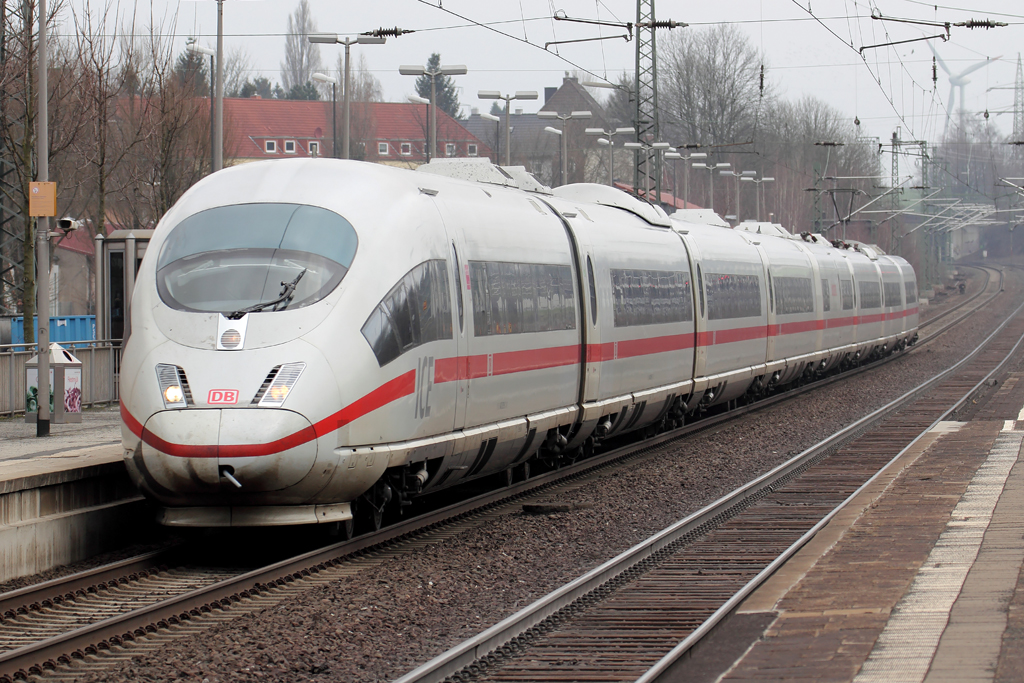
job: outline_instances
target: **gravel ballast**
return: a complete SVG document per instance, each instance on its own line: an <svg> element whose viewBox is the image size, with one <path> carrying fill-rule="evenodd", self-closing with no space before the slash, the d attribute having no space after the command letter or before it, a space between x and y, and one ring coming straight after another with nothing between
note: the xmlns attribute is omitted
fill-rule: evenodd
<svg viewBox="0 0 1024 683"><path fill-rule="evenodd" d="M919 384L941 367L952 365L986 336L1020 300L1021 275L1008 270L1007 293L987 309L927 347L898 358L879 369L838 382L792 401L687 439L651 457L591 481L557 499L571 509L537 514L511 513L449 539L388 560L372 570L312 589L273 607L209 627L199 635L186 636L102 672L82 673L80 681L191 681L209 683L236 681L385 681L396 678L765 471L773 467Z"/></svg>

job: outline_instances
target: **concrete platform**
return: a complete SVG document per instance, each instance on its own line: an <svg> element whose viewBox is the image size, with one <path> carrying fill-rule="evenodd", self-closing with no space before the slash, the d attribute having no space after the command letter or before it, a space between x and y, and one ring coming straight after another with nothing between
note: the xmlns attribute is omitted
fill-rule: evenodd
<svg viewBox="0 0 1024 683"><path fill-rule="evenodd" d="M21 419L0 420L0 582L41 572L63 564L72 563L132 542L152 524L143 499L129 479L123 463L118 407L86 410L81 424L52 425L50 437L36 438L36 424L27 424Z"/></svg>
<svg viewBox="0 0 1024 683"><path fill-rule="evenodd" d="M912 451L908 451L756 592L693 653L689 661L663 680L712 681L795 681L916 682L1024 680L1024 458L1024 373L1009 374L970 422L940 424Z"/></svg>

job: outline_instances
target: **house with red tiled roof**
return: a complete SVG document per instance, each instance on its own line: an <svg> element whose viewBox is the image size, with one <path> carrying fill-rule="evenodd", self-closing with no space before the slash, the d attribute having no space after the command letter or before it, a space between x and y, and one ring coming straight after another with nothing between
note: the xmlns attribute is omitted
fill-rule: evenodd
<svg viewBox="0 0 1024 683"><path fill-rule="evenodd" d="M343 119L340 105L335 109L330 102L250 98L246 99L225 99L225 157L232 163L275 158L329 156L333 154L333 136L332 111L338 111L338 152L340 156ZM377 163L414 167L427 161L428 106L411 103L352 103L351 108L350 156ZM438 110L437 135L437 156L456 157L489 156L491 149L443 111Z"/></svg>

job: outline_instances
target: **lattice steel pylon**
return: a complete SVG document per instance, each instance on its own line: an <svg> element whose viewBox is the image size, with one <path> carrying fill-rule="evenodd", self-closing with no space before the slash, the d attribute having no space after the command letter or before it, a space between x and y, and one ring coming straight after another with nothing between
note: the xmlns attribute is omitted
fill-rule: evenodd
<svg viewBox="0 0 1024 683"><path fill-rule="evenodd" d="M651 143L659 141L657 90L657 69L655 6L654 0L637 0L637 9L635 29L636 35L635 90L636 94L636 113L635 120L638 142L645 143L646 147L636 151L636 162L633 185L637 190L650 177L654 177L654 189L656 200L661 200L661 176L660 151L648 147ZM644 186L644 195L647 196L650 189Z"/></svg>
<svg viewBox="0 0 1024 683"><path fill-rule="evenodd" d="M1018 53L1018 58L1015 83L1014 104L1013 135L1013 141L1018 143L1024 140L1024 71L1022 67L1021 57Z"/></svg>

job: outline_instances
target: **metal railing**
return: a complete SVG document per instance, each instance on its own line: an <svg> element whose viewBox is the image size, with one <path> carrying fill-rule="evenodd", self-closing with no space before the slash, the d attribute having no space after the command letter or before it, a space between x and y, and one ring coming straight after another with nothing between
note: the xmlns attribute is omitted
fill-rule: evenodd
<svg viewBox="0 0 1024 683"><path fill-rule="evenodd" d="M118 382L122 347L120 339L60 343L68 351L82 362L82 407L113 403L118 400ZM25 411L26 388L26 363L37 354L35 346L23 344L0 345L0 415L12 416Z"/></svg>

